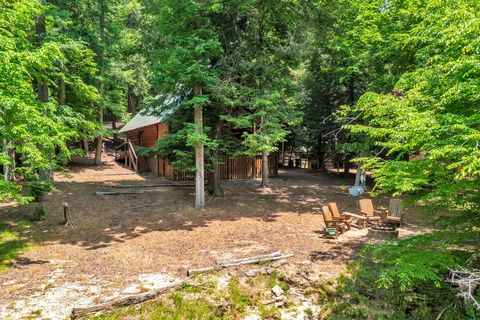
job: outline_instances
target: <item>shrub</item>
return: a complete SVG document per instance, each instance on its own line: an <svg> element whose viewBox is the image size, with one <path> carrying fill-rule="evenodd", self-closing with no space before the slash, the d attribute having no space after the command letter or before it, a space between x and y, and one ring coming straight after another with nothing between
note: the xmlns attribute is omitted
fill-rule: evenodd
<svg viewBox="0 0 480 320"><path fill-rule="evenodd" d="M34 201L40 201L43 196L44 196L53 189L53 185L50 181L40 180L36 178L31 180L28 183L28 190L27 195L31 197L33 197Z"/></svg>
<svg viewBox="0 0 480 320"><path fill-rule="evenodd" d="M363 251L362 257L350 265L349 275L340 279L338 290L333 300L329 302L330 312L328 319L420 319L424 320L435 319L443 311L442 319L473 319L472 314L480 317L480 311L471 309L461 298L456 296L454 288L445 281L449 268L454 268L458 266L470 268L480 244L480 233L474 228L470 231L455 232L446 230L418 236L395 242L367 246Z"/></svg>
<svg viewBox="0 0 480 320"><path fill-rule="evenodd" d="M28 214L28 219L33 222L36 221L41 221L43 218L48 212L48 211L45 207L41 206L40 207L36 207L33 211Z"/></svg>

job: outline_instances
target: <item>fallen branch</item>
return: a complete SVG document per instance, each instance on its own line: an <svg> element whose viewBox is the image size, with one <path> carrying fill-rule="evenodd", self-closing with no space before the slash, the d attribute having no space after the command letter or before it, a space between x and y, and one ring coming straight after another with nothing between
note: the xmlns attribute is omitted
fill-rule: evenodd
<svg viewBox="0 0 480 320"><path fill-rule="evenodd" d="M252 264L270 261L285 259L292 257L295 254L288 254L286 255L276 256L272 256L260 258L257 257L241 259L229 263L217 264L215 266L197 269L189 270L187 271L187 275L199 274L202 273L224 269L229 267L248 264Z"/></svg>
<svg viewBox="0 0 480 320"><path fill-rule="evenodd" d="M109 187L118 188L147 188L174 187L191 187L195 185L193 184L144 184L142 185L112 185Z"/></svg>
<svg viewBox="0 0 480 320"><path fill-rule="evenodd" d="M451 277L446 281L458 286L459 291L458 296L464 298L465 301L472 303L474 307L478 310L480 310L480 302L476 300L475 295L475 291L480 285L480 270L471 270L473 271L463 269L459 270L450 270Z"/></svg>
<svg viewBox="0 0 480 320"><path fill-rule="evenodd" d="M276 257L281 256L281 251L277 251L272 253L251 257L238 259L230 260L224 260L216 261L216 265L222 265L236 263L247 261L255 259L263 259Z"/></svg>
<svg viewBox="0 0 480 320"><path fill-rule="evenodd" d="M104 191L100 192L95 192L95 195L103 196L106 195L120 195L137 194L143 194L143 192L141 191L123 192L117 192Z"/></svg>
<svg viewBox="0 0 480 320"><path fill-rule="evenodd" d="M112 300L107 302L88 307L72 308L71 319L76 319L83 316L96 313L101 311L105 311L114 308L122 307L143 302L154 298L173 289L177 288L181 285L180 281L169 286L146 292Z"/></svg>

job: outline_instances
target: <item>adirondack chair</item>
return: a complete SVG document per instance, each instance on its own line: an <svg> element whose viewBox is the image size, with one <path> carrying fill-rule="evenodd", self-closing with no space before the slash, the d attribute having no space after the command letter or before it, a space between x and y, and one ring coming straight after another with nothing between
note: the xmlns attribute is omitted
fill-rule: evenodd
<svg viewBox="0 0 480 320"><path fill-rule="evenodd" d="M363 199L359 200L359 205L361 213L367 218L364 222L364 227L366 222L366 224L375 223L380 223L381 221L381 217L379 216L374 215L377 214L375 213L380 214L380 211L374 209L372 200L370 199Z"/></svg>
<svg viewBox="0 0 480 320"><path fill-rule="evenodd" d="M328 204L329 208L332 215L332 219L335 220L343 221L345 224L347 228L347 230L350 230L351 229L350 222L351 221L349 221L351 217L349 215L341 214L338 208L336 203L333 202Z"/></svg>
<svg viewBox="0 0 480 320"><path fill-rule="evenodd" d="M347 228L347 227L344 221L338 220L334 220L331 212L328 206L322 206L322 212L326 230L328 231L328 228L335 228L341 233L345 232Z"/></svg>
<svg viewBox="0 0 480 320"><path fill-rule="evenodd" d="M393 223L401 225L403 221L403 214L404 216L403 209L402 200L400 199L395 199L395 198L390 200L389 207L387 214L387 222Z"/></svg>

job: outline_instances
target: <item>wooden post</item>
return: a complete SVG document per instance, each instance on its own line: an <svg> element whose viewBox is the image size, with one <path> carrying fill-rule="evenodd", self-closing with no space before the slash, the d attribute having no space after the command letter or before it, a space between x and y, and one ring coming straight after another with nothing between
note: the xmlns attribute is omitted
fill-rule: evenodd
<svg viewBox="0 0 480 320"><path fill-rule="evenodd" d="M204 176L204 149L203 142L199 141L195 147L195 162L196 166L195 189L195 210L203 210L205 205ZM203 109L201 105L197 105L195 108L195 132L199 135L203 134ZM202 88L197 86L194 89L194 95L197 96L202 95Z"/></svg>

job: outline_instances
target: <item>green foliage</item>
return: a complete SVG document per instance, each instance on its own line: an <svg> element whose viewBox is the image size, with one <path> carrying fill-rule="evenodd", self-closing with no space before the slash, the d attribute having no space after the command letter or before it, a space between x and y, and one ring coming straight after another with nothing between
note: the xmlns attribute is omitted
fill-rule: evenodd
<svg viewBox="0 0 480 320"><path fill-rule="evenodd" d="M442 310L446 308L443 319L470 319L475 312L468 304L464 304L461 299L455 296L455 289L445 282L449 268L461 267L476 268L474 264L469 263L477 254L480 243L480 234L477 229L469 231L456 232L452 230L446 230L418 236L396 242L367 246L363 252L362 257L350 266L349 275L343 278L335 296L329 303L331 314L329 319L340 319L352 317L358 319L435 319Z"/></svg>
<svg viewBox="0 0 480 320"><path fill-rule="evenodd" d="M48 212L47 208L46 208L42 206L34 208L34 210L28 214L28 220L32 222L39 221L43 220L44 217Z"/></svg>
<svg viewBox="0 0 480 320"><path fill-rule="evenodd" d="M0 201L13 200L21 203L29 200L21 195L21 188L13 182L12 176L22 176L27 179L35 175L40 171L51 171L71 155L66 143L81 136L80 130L97 129L90 122L89 114L83 104L96 100L96 91L86 83L84 79L94 73L93 54L83 46L75 42L65 34L60 34L57 29L64 21L55 10L42 6L35 0L26 1L0 1L0 9L0 144L2 148L0 152L0 164L11 170L9 177L4 176L0 177ZM37 98L36 87L41 83L46 83L51 89L49 93L59 93L57 83L61 80L66 83L66 91L72 99L61 103L51 94L48 102L42 103ZM35 23L39 15L45 16L47 29L45 34L35 35ZM15 162L21 162L18 167Z"/></svg>
<svg viewBox="0 0 480 320"><path fill-rule="evenodd" d="M159 143L160 154L179 163L185 162L188 152L193 155L193 149L187 149L179 143L188 134L188 146L200 141L214 145L214 150L207 146L207 163L211 169L223 156L235 154L253 154L276 151L280 142L284 141L290 127L299 122L299 115L296 111L295 93L297 89L292 70L299 65L298 43L302 5L294 1L236 1L210 4L191 1L149 0L147 6L153 17L157 32L152 40L157 44L153 54L154 84L159 92L188 96L183 107L203 106L207 127L220 128L201 135L183 132L183 128L175 128L171 133L180 135ZM195 86L203 89L203 95L188 95ZM167 145L176 150L174 154L165 155ZM218 146L227 146L218 151Z"/></svg>
<svg viewBox="0 0 480 320"><path fill-rule="evenodd" d="M409 194L426 201L463 209L479 207L478 188L480 184L478 143L480 136L478 125L478 66L480 62L474 48L478 43L476 35L480 29L477 17L479 7L476 1L431 1L425 4L392 2L382 11L381 19L368 15L372 26L362 34L374 33L383 49L372 43L371 51L390 57L396 52L400 55L392 61L409 66L395 84L395 88L402 89L401 95L383 94L370 92L362 96L352 112L360 117L360 122L346 126L351 132L369 137L375 145L383 150L385 157L380 156L357 159L368 169L373 170L378 191L398 194ZM424 153L423 159L412 162L403 161L406 156ZM408 16L404 12L415 12L414 16ZM369 11L368 6L363 12L364 17ZM401 26L398 30L392 26Z"/></svg>
<svg viewBox="0 0 480 320"><path fill-rule="evenodd" d="M36 202L40 200L52 190L53 190L53 186L50 180L40 180L37 178L32 178L28 183L28 190L27 195L33 198Z"/></svg>

